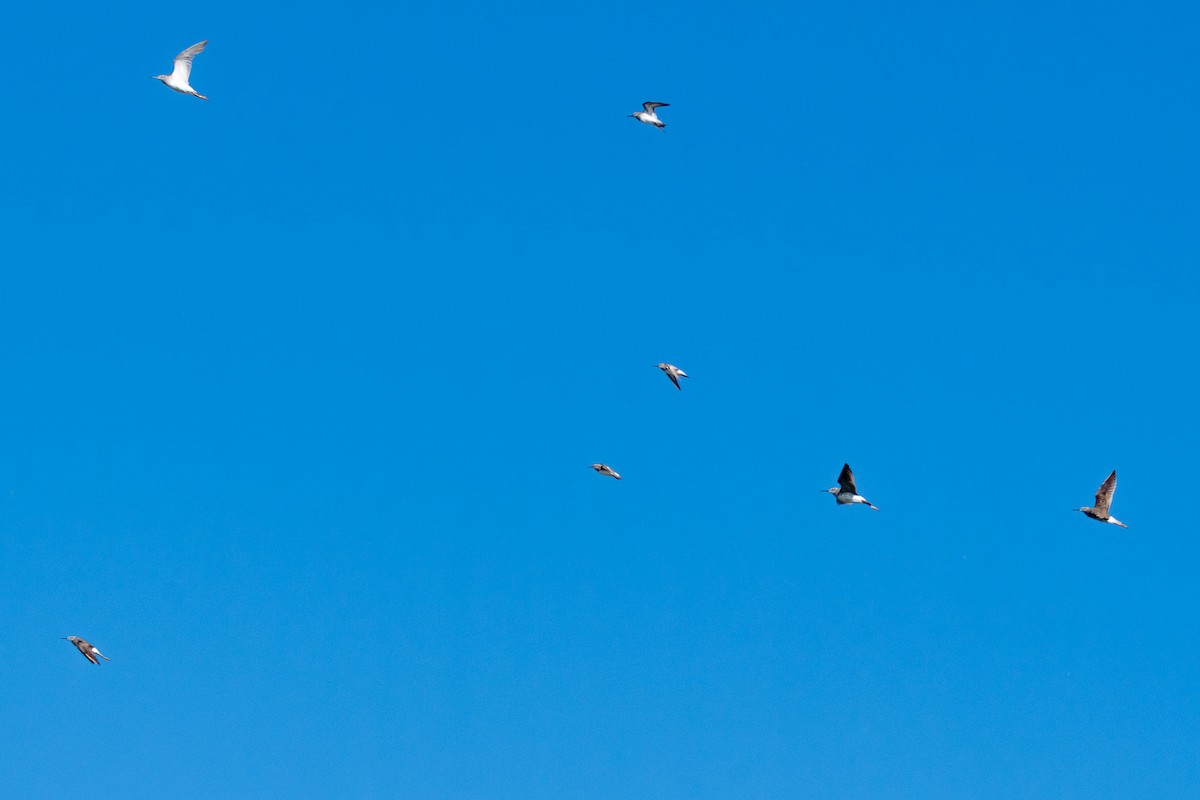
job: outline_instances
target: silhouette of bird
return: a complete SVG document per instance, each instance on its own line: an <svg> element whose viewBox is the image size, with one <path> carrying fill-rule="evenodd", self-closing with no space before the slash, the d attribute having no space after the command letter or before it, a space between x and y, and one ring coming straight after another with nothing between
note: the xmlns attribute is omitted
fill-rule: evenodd
<svg viewBox="0 0 1200 800"><path fill-rule="evenodd" d="M853 474L849 465L845 464L838 479L838 487L822 490L835 495L837 504L841 505L848 504L863 504L877 511L880 510L864 498L858 494Z"/></svg>
<svg viewBox="0 0 1200 800"><path fill-rule="evenodd" d="M1097 490L1094 507L1081 507L1077 510L1095 520L1127 528L1128 526L1108 514L1116 486L1117 478L1115 469Z"/></svg>
<svg viewBox="0 0 1200 800"><path fill-rule="evenodd" d="M206 47L207 39L191 46L178 54L174 59L173 72L169 75L158 75L154 77L176 92L192 95L204 100L209 100L206 96L200 94L190 86L189 82L193 58Z"/></svg>
<svg viewBox="0 0 1200 800"><path fill-rule="evenodd" d="M600 474L610 476L618 480L621 480L621 476L609 466L601 463L591 464L591 468L598 472Z"/></svg>
<svg viewBox="0 0 1200 800"><path fill-rule="evenodd" d="M99 662L96 657L97 656L106 660L112 660L105 656L93 645L87 641L77 636L62 637L71 642L88 660L94 664L99 665Z"/></svg>
<svg viewBox="0 0 1200 800"><path fill-rule="evenodd" d="M650 124L661 130L665 128L665 124L658 117L656 113L657 108L669 106L669 103L648 101L643 103L643 111L628 115L646 124Z"/></svg>
<svg viewBox="0 0 1200 800"><path fill-rule="evenodd" d="M663 362L656 365L671 381L677 389L682 390L678 378L688 378L687 374L681 369L671 364Z"/></svg>

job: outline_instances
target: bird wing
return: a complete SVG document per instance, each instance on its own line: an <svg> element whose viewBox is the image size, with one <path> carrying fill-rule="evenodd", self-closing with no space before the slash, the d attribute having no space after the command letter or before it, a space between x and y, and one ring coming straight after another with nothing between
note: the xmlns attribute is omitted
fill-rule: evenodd
<svg viewBox="0 0 1200 800"><path fill-rule="evenodd" d="M645 112L653 114L656 108L669 106L669 103L648 101L643 103L643 107Z"/></svg>
<svg viewBox="0 0 1200 800"><path fill-rule="evenodd" d="M182 79L185 84L189 81L193 57L203 51L207 43L207 39L187 48L175 57L172 78Z"/></svg>
<svg viewBox="0 0 1200 800"><path fill-rule="evenodd" d="M857 494L854 476L848 464L844 464L843 469L838 479L838 484L843 491L847 491L853 494Z"/></svg>
<svg viewBox="0 0 1200 800"><path fill-rule="evenodd" d="M91 645L84 640L80 640L77 642L73 643L81 653L91 662L98 665L98 661L89 651L93 649Z"/></svg>
<svg viewBox="0 0 1200 800"><path fill-rule="evenodd" d="M1108 516L1109 509L1116 486L1116 476L1115 469L1102 484L1099 488L1095 497L1095 503L1093 509L1097 515L1104 516Z"/></svg>

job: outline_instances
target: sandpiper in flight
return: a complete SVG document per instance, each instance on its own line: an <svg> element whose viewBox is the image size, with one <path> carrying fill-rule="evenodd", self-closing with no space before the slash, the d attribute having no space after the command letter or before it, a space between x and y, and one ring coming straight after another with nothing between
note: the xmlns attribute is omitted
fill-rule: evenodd
<svg viewBox="0 0 1200 800"><path fill-rule="evenodd" d="M1077 510L1095 520L1127 528L1128 526L1108 514L1116 486L1117 479L1115 469L1101 485L1096 493L1094 507L1082 507Z"/></svg>
<svg viewBox="0 0 1200 800"><path fill-rule="evenodd" d="M837 504L863 504L877 511L880 510L857 493L854 476L849 465L845 464L838 479L838 487L828 489L824 491L835 495Z"/></svg>
<svg viewBox="0 0 1200 800"><path fill-rule="evenodd" d="M190 86L189 82L193 57L203 51L207 43L207 39L191 46L175 56L173 71L170 75L158 75L154 77L172 89L181 93L193 95L201 99L208 100L206 96L201 95Z"/></svg>
<svg viewBox="0 0 1200 800"><path fill-rule="evenodd" d="M97 656L106 660L112 660L105 656L93 645L80 637L74 636L62 637L71 642L88 660L94 664L99 665L99 662L96 657Z"/></svg>
<svg viewBox="0 0 1200 800"><path fill-rule="evenodd" d="M686 378L688 377L684 371L673 365L665 362L656 366L665 373L678 390L682 390L678 379L681 377Z"/></svg>
<svg viewBox="0 0 1200 800"><path fill-rule="evenodd" d="M600 474L610 476L618 480L621 480L621 476L609 466L601 463L589 465Z"/></svg>
<svg viewBox="0 0 1200 800"><path fill-rule="evenodd" d="M660 107L669 107L668 103L648 101L643 103L644 110L630 115L629 116L638 120L644 123L653 125L661 130L665 128L665 124L658 117L655 110Z"/></svg>

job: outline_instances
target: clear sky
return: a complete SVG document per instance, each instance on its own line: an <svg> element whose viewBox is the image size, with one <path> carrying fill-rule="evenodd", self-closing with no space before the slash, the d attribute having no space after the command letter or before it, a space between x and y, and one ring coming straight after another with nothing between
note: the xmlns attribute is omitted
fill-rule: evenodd
<svg viewBox="0 0 1200 800"><path fill-rule="evenodd" d="M0 98L6 110L0 334L0 604L4 625L0 785L7 797L214 798L1194 798L1200 795L1200 599L1195 487L1198 482L1198 11L1185 2L773 3L374 3L31 4L6 10ZM181 49L207 38L191 79L208 104L151 81ZM1113 468L1122 530L1078 515ZM880 514L821 496L847 460ZM646 99L667 102L664 132L627 118ZM57 636L83 635L113 660L95 668ZM679 393L653 365L663 360L690 373ZM620 483L587 469L599 460L623 473Z"/></svg>

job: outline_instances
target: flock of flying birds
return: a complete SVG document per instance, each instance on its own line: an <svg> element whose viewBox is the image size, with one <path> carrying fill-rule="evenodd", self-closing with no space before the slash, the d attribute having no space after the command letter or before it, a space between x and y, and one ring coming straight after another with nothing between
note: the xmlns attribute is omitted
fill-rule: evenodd
<svg viewBox="0 0 1200 800"><path fill-rule="evenodd" d="M177 92L208 100L190 85L193 58L205 49L207 39L185 49L175 57L172 74L153 76L165 85ZM1127 528L1125 524L1108 514L1117 480L1115 469L1100 486L1095 496L1094 507L1082 507L1077 510L1094 520ZM849 465L845 463L837 480L838 486L820 491L833 494L838 505L861 504L879 512L879 509L858 493L854 475ZM643 103L643 110L628 116L662 130L667 126L657 116L657 109L670 106L667 102L648 101ZM62 637L73 644L91 663L99 665L98 657L110 661L91 643L77 636ZM682 389L679 379L688 377L687 373L675 365L666 362L657 364L678 391ZM621 475L606 463L595 463L590 466L599 474L622 480Z"/></svg>
<svg viewBox="0 0 1200 800"><path fill-rule="evenodd" d="M1117 479L1115 469L1100 486L1095 496L1094 507L1082 507L1077 510L1094 520L1127 528L1125 524L1109 514L1109 510L1116 487ZM858 493L853 472L848 464L844 464L837 481L839 486L820 491L835 495L837 505L861 504L877 511L881 510ZM674 365L664 362L657 365L671 381L677 390L681 390L679 378L688 378L686 372ZM601 474L621 480L621 475L604 463L595 463L590 467Z"/></svg>
<svg viewBox="0 0 1200 800"><path fill-rule="evenodd" d="M205 40L192 45L181 52L174 58L173 69L171 75L158 75L153 77L177 92L194 96L204 100L209 99L195 90L190 84L192 65L195 56L203 51L209 40ZM657 108L668 107L668 103L648 101L643 103L643 111L628 115L644 123L652 125L661 130L667 126L660 120L656 112Z"/></svg>

